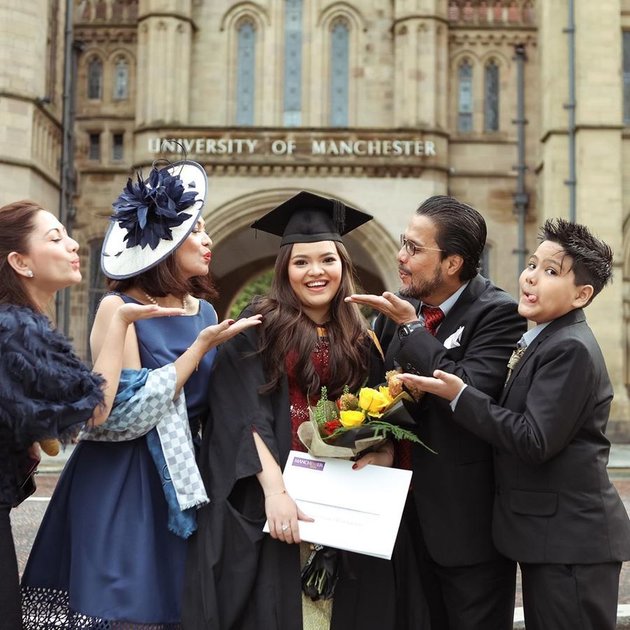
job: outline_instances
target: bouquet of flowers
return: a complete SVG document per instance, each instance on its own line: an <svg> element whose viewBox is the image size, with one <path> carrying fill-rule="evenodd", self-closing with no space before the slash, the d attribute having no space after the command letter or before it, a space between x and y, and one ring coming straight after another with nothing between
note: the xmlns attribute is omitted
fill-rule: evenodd
<svg viewBox="0 0 630 630"><path fill-rule="evenodd" d="M430 451L435 452L424 444L413 431L415 423L403 405L403 400L413 400L404 390L395 370L386 373L387 383L376 388L362 387L357 394L351 393L347 387L337 401L329 401L326 387L322 387L320 398L316 406L309 409L310 422L301 424L298 430L298 436L311 454L317 457L328 457L351 458L367 448L376 446L389 437L399 440L408 440L422 445Z"/></svg>
<svg viewBox="0 0 630 630"><path fill-rule="evenodd" d="M298 428L298 436L311 454L317 457L351 458L368 448L377 446L389 437L419 443L432 452L417 436L413 431L415 423L403 405L403 400L413 400L403 389L401 381L397 377L398 371L392 370L386 374L387 384L375 388L362 387L357 394L351 393L347 387L337 401L329 401L326 387L322 387L320 398L316 406L309 409L309 422L303 422ZM301 575L303 593L313 600L330 599L333 595L338 575L338 550L315 544Z"/></svg>

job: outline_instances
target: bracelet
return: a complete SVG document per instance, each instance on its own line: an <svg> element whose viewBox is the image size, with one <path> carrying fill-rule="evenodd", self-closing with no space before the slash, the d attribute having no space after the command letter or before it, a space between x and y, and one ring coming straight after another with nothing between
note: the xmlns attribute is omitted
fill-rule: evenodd
<svg viewBox="0 0 630 630"><path fill-rule="evenodd" d="M284 489L284 490L268 494L265 495L265 499L275 496L286 494L286 489Z"/></svg>

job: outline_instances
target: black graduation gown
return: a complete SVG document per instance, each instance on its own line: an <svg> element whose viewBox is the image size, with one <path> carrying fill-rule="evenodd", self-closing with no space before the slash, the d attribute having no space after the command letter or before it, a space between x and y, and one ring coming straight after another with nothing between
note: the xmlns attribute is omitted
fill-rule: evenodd
<svg viewBox="0 0 630 630"><path fill-rule="evenodd" d="M191 630L302 630L302 615L299 546L276 541L261 531L265 520L264 497L256 475L262 469L252 434L254 428L283 469L291 446L290 415L287 379L283 379L278 389L270 395L258 395L258 389L266 382L260 357L255 354L259 333L253 327L222 345L215 360L209 390L211 412L204 431L200 459L200 467L211 502L198 512L198 530L190 540L182 613L183 629ZM335 592L331 630L394 630L396 614L393 562L342 552L340 578Z"/></svg>

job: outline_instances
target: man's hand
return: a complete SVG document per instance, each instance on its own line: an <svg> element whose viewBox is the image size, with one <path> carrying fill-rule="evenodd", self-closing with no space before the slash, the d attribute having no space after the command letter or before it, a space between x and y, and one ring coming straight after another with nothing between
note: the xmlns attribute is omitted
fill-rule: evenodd
<svg viewBox="0 0 630 630"><path fill-rule="evenodd" d="M390 467L393 465L394 457L394 448L393 444L390 440L386 440L385 442L376 448L372 449L355 462L352 467L355 470L359 470L369 464Z"/></svg>
<svg viewBox="0 0 630 630"><path fill-rule="evenodd" d="M434 370L433 377L427 377L404 373L397 376L408 387L413 388L436 395L449 401L454 400L465 385L463 380L455 375L444 372L440 370Z"/></svg>
<svg viewBox="0 0 630 630"><path fill-rule="evenodd" d="M419 320L413 305L397 296L393 293L385 291L381 296L365 294L354 294L346 298L345 301L368 306L382 313L399 325L408 323Z"/></svg>

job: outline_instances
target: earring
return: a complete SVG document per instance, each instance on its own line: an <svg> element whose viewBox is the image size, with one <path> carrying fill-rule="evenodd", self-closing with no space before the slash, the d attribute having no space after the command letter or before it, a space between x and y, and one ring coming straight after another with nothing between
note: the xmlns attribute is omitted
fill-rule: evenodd
<svg viewBox="0 0 630 630"><path fill-rule="evenodd" d="M26 276L29 278L33 278L34 276L34 274L32 270L28 269L26 272Z"/></svg>

